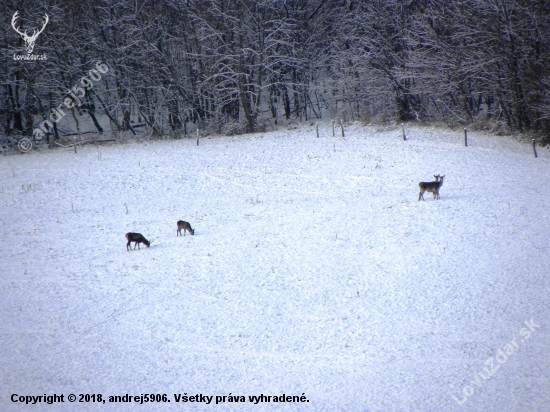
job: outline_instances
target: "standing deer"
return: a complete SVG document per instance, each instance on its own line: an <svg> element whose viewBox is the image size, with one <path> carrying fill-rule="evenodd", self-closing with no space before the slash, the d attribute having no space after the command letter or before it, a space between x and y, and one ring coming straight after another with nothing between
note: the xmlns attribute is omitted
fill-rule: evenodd
<svg viewBox="0 0 550 412"><path fill-rule="evenodd" d="M439 192L440 187L442 186L443 182L445 176L434 175L435 181L431 182L420 182L419 185L420 192L419 193L419 200L425 200L423 196L425 192L429 192L433 193L433 199L440 199Z"/></svg>
<svg viewBox="0 0 550 412"><path fill-rule="evenodd" d="M16 28L16 23L18 16L18 11L12 16L12 26L15 31L21 36L25 43L27 54L31 54L34 48L37 37L42 33L49 21L49 17L46 13L42 28L40 30L36 29L33 29L33 35L27 35L27 30L23 31L24 32L20 31L18 25Z"/></svg>
<svg viewBox="0 0 550 412"><path fill-rule="evenodd" d="M134 249L135 251L135 247L138 246L138 250L140 250L139 243L143 243L148 247L150 247L150 245L153 241L149 242L142 234L138 233L132 233L130 232L125 235L126 239L128 240L127 245L127 251L129 251L129 246L131 249L131 242L135 242Z"/></svg>
<svg viewBox="0 0 550 412"><path fill-rule="evenodd" d="M186 230L187 232L188 230L191 235L194 235L195 230L193 229L189 223L181 220L180 220L178 221L177 222L177 236L180 235L181 235L181 230L183 230L183 233L185 237Z"/></svg>

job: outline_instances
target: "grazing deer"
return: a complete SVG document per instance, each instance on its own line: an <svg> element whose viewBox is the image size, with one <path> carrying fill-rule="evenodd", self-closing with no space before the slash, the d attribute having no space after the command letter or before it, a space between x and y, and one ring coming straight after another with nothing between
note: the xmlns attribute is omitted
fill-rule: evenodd
<svg viewBox="0 0 550 412"><path fill-rule="evenodd" d="M425 192L429 192L433 193L433 199L440 199L439 192L440 187L442 186L443 182L445 176L434 175L435 181L431 182L420 182L419 185L420 192L419 193L419 200L425 200L423 196Z"/></svg>
<svg viewBox="0 0 550 412"><path fill-rule="evenodd" d="M187 232L188 230L191 235L194 235L195 230L193 229L189 223L181 220L180 220L178 221L177 222L177 236L180 235L181 235L181 230L183 230L183 233L185 237L186 230Z"/></svg>
<svg viewBox="0 0 550 412"><path fill-rule="evenodd" d="M135 242L134 249L135 251L135 247L138 246L138 250L140 249L139 245L140 243L144 243L147 247L150 247L150 245L153 241L149 242L142 234L138 233L132 233L130 232L125 235L126 239L128 240L127 245L127 252L131 246L131 242Z"/></svg>

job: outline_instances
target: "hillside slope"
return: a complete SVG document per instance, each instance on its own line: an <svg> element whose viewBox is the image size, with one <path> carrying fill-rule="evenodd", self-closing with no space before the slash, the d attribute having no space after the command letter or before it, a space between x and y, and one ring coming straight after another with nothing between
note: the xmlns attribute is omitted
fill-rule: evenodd
<svg viewBox="0 0 550 412"><path fill-rule="evenodd" d="M57 404L55 411L190 410L433 411L437 410L544 411L550 406L550 334L548 329L550 278L550 154L541 148L535 160L529 147L507 139L471 134L469 147L463 147L460 133L420 128L410 129L405 143L398 129L378 130L351 125L344 138L333 138L324 126L318 140L312 127L239 137L203 139L198 147L193 140L141 143L98 148L85 146L76 154L67 149L0 158L1 193L0 360L0 410L22 410L10 395L76 394L135 395L146 393L167 394L171 403L148 405ZM446 175L439 200L418 201L418 181L431 181L434 174ZM250 403L248 397L259 395L306 395L309 403ZM154 242L150 248L126 252L125 232L138 231ZM213 395L212 404L177 403L174 394ZM190 221L196 236L176 237L176 220ZM247 396L245 405L226 401L215 405L215 396ZM492 359L496 370L488 380L481 378ZM32 411L54 410L47 404L32 405Z"/></svg>

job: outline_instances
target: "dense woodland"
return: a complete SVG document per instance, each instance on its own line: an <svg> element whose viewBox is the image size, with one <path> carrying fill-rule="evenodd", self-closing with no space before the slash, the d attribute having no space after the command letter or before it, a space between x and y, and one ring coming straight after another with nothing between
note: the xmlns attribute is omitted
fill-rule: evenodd
<svg viewBox="0 0 550 412"><path fill-rule="evenodd" d="M70 121L53 123L46 136L53 141L73 132L74 124L92 125L99 134L122 131L158 136L184 136L199 127L212 133L233 134L273 129L282 122L339 119L379 123L417 121L485 128L495 132L534 132L541 136L550 136L550 1L538 0L332 0L28 0L2 0L0 7L0 40L3 51L0 63L0 135L30 135L68 95L68 90L81 84L100 60L110 69L86 91L80 105L65 110ZM47 61L14 61L14 54L25 54L25 43L12 26L13 14L18 11L20 29L41 28L45 12L50 20L36 41L33 54L47 54Z"/></svg>

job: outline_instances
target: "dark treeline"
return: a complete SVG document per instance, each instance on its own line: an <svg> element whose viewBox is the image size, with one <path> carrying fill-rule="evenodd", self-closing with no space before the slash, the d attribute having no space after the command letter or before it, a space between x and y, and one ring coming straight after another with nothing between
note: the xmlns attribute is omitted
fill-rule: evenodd
<svg viewBox="0 0 550 412"><path fill-rule="evenodd" d="M20 134L31 135L38 125L50 118L51 110L64 101L71 89L101 61L111 68L81 99L82 105L65 110L70 122L52 123L47 137L59 138L79 124L93 125L97 132L105 133L105 120L109 118L111 130L135 133L138 126L155 135L184 135L198 127L229 134L266 130L288 120L333 119L375 121L423 121L501 127L510 131L532 131L550 135L550 1L535 0L375 0L365 1L343 0L163 0L48 0L20 1L4 0L0 6L0 40L4 52L0 65L0 130L7 135ZM35 43L34 54L47 54L47 61L14 61L14 53L25 54L25 43L10 23L18 10L21 29L39 28L45 12L50 21Z"/></svg>

